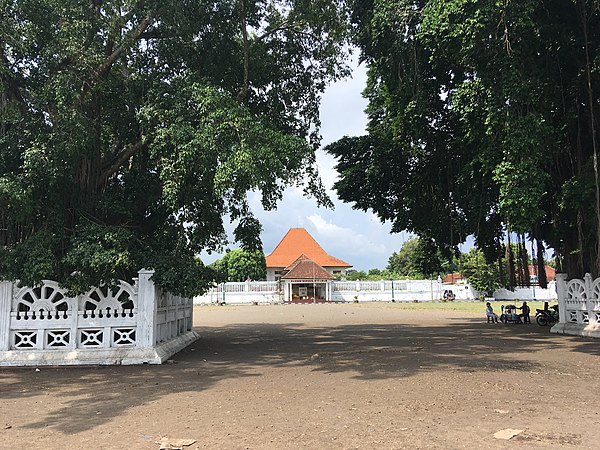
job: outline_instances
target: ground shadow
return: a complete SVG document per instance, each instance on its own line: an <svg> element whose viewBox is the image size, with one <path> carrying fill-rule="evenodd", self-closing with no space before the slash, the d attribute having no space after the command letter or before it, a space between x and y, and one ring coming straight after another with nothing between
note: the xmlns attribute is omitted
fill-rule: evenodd
<svg viewBox="0 0 600 450"><path fill-rule="evenodd" d="M277 324L240 324L217 328L197 328L202 338L174 357L173 363L160 366L65 368L20 369L4 370L0 375L0 402L42 395L55 389L61 393L61 405L50 414L36 417L26 426L32 429L51 427L69 435L84 431L111 420L130 408L151 402L171 393L202 391L225 379L260 376L261 368L293 365L306 366L315 371L336 372L350 372L352 377L367 381L412 376L423 372L447 369L468 373L480 370L529 372L541 370L533 355L538 351L564 347L569 337L550 335L548 329L532 325L508 326L487 324L471 319L460 319L438 326L422 326L402 324L356 324L331 327L307 327L297 323ZM598 352L596 347L584 339L578 350Z"/></svg>

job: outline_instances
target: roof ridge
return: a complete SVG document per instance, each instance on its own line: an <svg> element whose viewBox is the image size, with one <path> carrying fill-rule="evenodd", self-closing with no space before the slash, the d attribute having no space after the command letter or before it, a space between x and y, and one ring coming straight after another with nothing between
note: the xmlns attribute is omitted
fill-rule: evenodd
<svg viewBox="0 0 600 450"><path fill-rule="evenodd" d="M308 257L308 259L300 260L286 273L282 277L282 279L312 279L314 280L319 279L321 280L326 279L331 280L336 278L320 265Z"/></svg>

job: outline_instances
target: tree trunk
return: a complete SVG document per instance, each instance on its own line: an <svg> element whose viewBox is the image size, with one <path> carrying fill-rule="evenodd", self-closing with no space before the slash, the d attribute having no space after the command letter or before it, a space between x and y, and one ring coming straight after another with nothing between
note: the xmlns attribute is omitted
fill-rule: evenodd
<svg viewBox="0 0 600 450"><path fill-rule="evenodd" d="M510 229L510 225L507 225L507 237L506 256L508 269L509 283L509 289L513 291L517 284L514 257L511 244L510 233L511 233Z"/></svg>
<svg viewBox="0 0 600 450"><path fill-rule="evenodd" d="M530 282L529 263L527 252L525 236L521 234L519 238L520 244L520 262L522 270L522 286L530 286Z"/></svg>
<svg viewBox="0 0 600 450"><path fill-rule="evenodd" d="M547 280L545 268L544 251L545 253L544 245L540 238L536 239L537 247L537 261L538 281L540 288L547 288Z"/></svg>

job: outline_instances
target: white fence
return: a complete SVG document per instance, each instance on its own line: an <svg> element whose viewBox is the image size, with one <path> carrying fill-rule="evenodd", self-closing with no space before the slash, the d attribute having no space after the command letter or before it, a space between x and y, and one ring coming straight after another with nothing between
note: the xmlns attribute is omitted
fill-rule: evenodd
<svg viewBox="0 0 600 450"><path fill-rule="evenodd" d="M151 281L153 271L141 270L134 285L120 280L117 285L94 288L84 295L70 297L56 282L48 281L37 287L22 287L12 282L0 282L0 366L41 365L116 364L160 363L195 340L198 335L192 330L193 320L193 300L164 292Z"/></svg>
<svg viewBox="0 0 600 450"><path fill-rule="evenodd" d="M524 300L531 300L554 301L558 299L557 290L557 283L554 281L548 283L548 287L544 289L538 286L522 287L518 287L513 291L505 289L499 289L495 291L493 297L497 300L509 300L513 301Z"/></svg>
<svg viewBox="0 0 600 450"><path fill-rule="evenodd" d="M560 322L553 327L552 331L558 333L596 337L600 337L600 278L593 280L590 274L586 274L584 279L575 279L567 281L567 274L557 274L559 309Z"/></svg>
<svg viewBox="0 0 600 450"><path fill-rule="evenodd" d="M472 300L478 298L477 294L467 285L449 285L430 280L383 280L379 281L331 281L332 302L350 302L357 301L361 302L382 301L428 301L441 300L445 290L452 290L456 300ZM225 283L215 286L202 296L194 297L194 304L199 305L227 303L225 304L259 304L284 303L285 282L267 281L249 281L238 283Z"/></svg>
<svg viewBox="0 0 600 450"><path fill-rule="evenodd" d="M438 301L443 299L445 291L451 290L455 297L455 300L472 300L477 298L476 293L467 285L451 285L432 280L381 280L377 281L348 281L334 282L333 291L333 300L342 302L355 301L363 302L378 301L395 301L399 302L416 301Z"/></svg>
<svg viewBox="0 0 600 450"><path fill-rule="evenodd" d="M478 300L481 296L467 284L443 284L434 280L382 280L378 281L331 281L332 301L336 302L409 301L438 301L443 299L444 291L451 290L455 297L455 301L463 301ZM215 286L205 294L194 298L194 304L198 305L217 304L261 304L284 303L284 282L268 281L248 281L236 283L225 283ZM517 288L513 291L499 289L493 293L496 300L557 300L556 282L549 282L548 288L532 287Z"/></svg>
<svg viewBox="0 0 600 450"><path fill-rule="evenodd" d="M227 303L231 304L276 303L283 303L283 292L279 283L275 281L248 281L246 282L234 282L222 283L215 286L203 295L194 297L193 301L195 305L208 304L214 304Z"/></svg>

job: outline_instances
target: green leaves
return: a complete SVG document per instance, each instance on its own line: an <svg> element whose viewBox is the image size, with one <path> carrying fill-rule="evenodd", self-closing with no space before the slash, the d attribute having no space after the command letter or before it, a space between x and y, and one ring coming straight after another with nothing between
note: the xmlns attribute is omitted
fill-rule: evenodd
<svg viewBox="0 0 600 450"><path fill-rule="evenodd" d="M227 252L220 260L214 262L210 267L218 272L217 280L221 282L227 281L236 282L245 281L249 279L254 280L264 280L266 277L266 262L264 253L259 249L255 250L235 249Z"/></svg>
<svg viewBox="0 0 600 450"><path fill-rule="evenodd" d="M104 226L87 221L81 221L71 238L70 247L62 261L66 272L70 271L70 275L63 281L63 285L71 291L79 294L87 291L90 285L97 286L107 282L113 282L118 279L126 278L128 274L140 269L135 266L135 260L131 250L136 247L135 236L131 231L122 227L112 226Z"/></svg>
<svg viewBox="0 0 600 450"><path fill-rule="evenodd" d="M341 140L327 148L337 158L341 177L336 186L339 196L362 210L372 209L382 220L391 220L395 231L407 230L432 239L442 248L453 248L471 234L487 256L497 255L508 223L514 232L534 234L566 257L574 252L584 257L567 261L567 268L574 276L598 269L593 240L600 241L594 205L593 135L597 134L598 99L600 40L600 12L587 2L466 0L388 1L354 0L352 17L355 28L355 42L362 50L361 58L369 64L369 79L365 94L369 101L369 136ZM587 186L578 192L573 185Z"/></svg>
<svg viewBox="0 0 600 450"><path fill-rule="evenodd" d="M226 215L237 224L236 236L247 248L260 248L260 227L247 204L247 192L260 190L265 208L274 209L286 186L298 185L324 205L329 202L317 174L313 150L318 146L318 101L328 82L348 73L344 60L348 34L344 2L318 1L154 1L80 2L73 0L9 0L3 3L0 18L0 247L4 261L0 262L0 277L22 278L29 283L53 277L78 292L90 285L133 276L139 268L156 268L155 280L174 292L192 295L207 287L214 275L195 258L203 250L217 250L226 243L223 220Z"/></svg>
<svg viewBox="0 0 600 450"><path fill-rule="evenodd" d="M486 295L491 296L496 289L501 287L498 269L493 263L489 263L481 251L477 249L471 249L470 253L462 254L459 260L459 268L460 272L468 281L471 286L476 290Z"/></svg>
<svg viewBox="0 0 600 450"><path fill-rule="evenodd" d="M404 277L416 279L428 279L438 275L443 272L440 256L434 242L429 239L414 238L405 242L400 250L394 253L390 256L387 269L392 272Z"/></svg>

